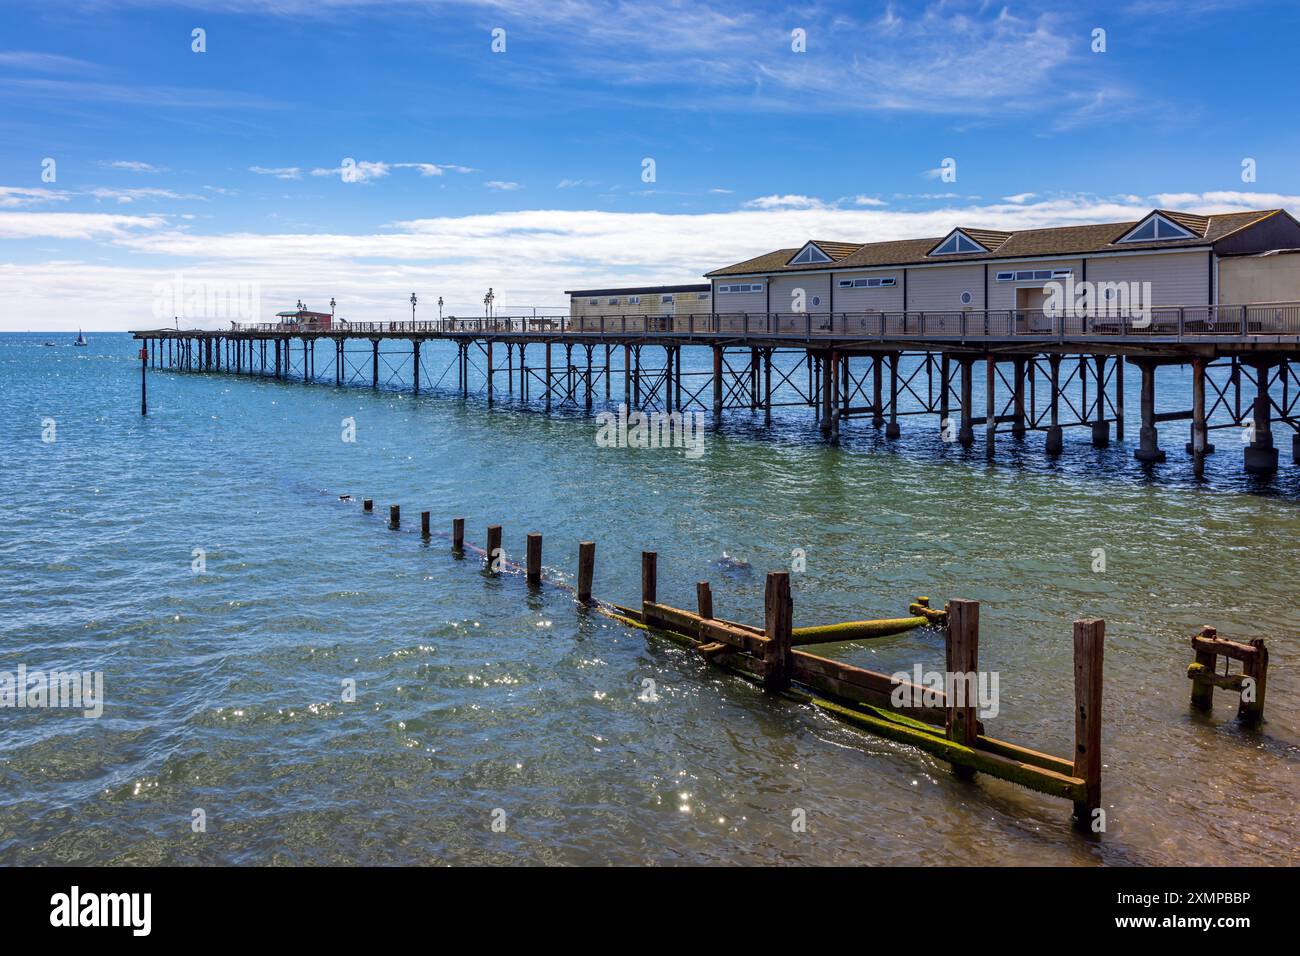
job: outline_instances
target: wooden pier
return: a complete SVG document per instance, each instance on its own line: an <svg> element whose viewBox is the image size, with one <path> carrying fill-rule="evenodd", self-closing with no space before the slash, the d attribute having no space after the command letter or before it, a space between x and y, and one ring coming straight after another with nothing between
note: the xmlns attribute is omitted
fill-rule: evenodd
<svg viewBox="0 0 1300 956"><path fill-rule="evenodd" d="M1292 463L1300 458L1300 303L1154 309L1147 318L1092 320L1021 311L798 314L718 314L655 318L643 316L463 319L337 324L328 327L234 324L229 330L145 330L132 333L141 343L143 413L146 369L224 373L347 386L389 387L397 380L414 391L451 388L463 396L482 393L490 407L505 393L529 403L591 411L597 402L619 399L632 410L710 413L716 425L729 410L761 414L769 425L774 407L805 406L827 442L838 442L844 421L865 416L890 439L900 435L902 416L934 416L941 439L973 447L979 430L987 458L994 458L998 436L1044 432L1047 455L1062 453L1064 428L1086 428L1095 447L1126 439L1125 373L1132 364L1141 378L1136 459L1148 463L1163 461L1156 425L1178 419L1190 423L1186 447L1196 476L1202 475L1214 430L1235 429L1242 437L1245 470L1267 476L1279 467L1273 425L1292 430ZM1169 365L1191 366L1192 376L1185 409L1157 413L1157 372ZM420 348L431 341L447 341L456 349L451 366L431 369ZM684 349L710 349L704 370L684 369ZM984 408L973 406L975 376L983 377ZM614 379L621 379L621 397L613 394Z"/></svg>

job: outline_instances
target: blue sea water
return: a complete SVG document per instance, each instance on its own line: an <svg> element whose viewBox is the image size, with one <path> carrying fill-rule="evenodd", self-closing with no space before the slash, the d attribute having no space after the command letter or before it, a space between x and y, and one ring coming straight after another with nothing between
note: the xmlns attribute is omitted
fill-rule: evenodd
<svg viewBox="0 0 1300 956"><path fill-rule="evenodd" d="M674 451L598 448L595 423L578 408L523 408L502 381L489 411L478 383L461 399L449 345L425 346L422 395L398 389L410 374L397 353L385 358L383 388L336 388L317 351L319 384L151 370L148 417L140 416L137 347L127 335L91 334L88 349L42 335L0 335L0 501L0 671L64 668L104 673L104 713L92 720L71 709L0 709L0 862L11 864L682 863L1280 864L1297 862L1296 594L1300 477L1280 428L1283 469L1268 483L1243 477L1237 436L1219 431L1205 484L1191 481L1183 423L1161 427L1169 461L1149 471L1133 461L1137 373L1129 374L1129 441L1094 450L1076 428L1058 462L1043 456L1041 435L1000 440L995 462L939 441L932 417L903 418L903 437L889 442L863 418L846 423L840 448L822 445L807 408L780 409L770 429L748 411L732 411L697 461ZM996 737L1067 756L1073 740L1071 621L1086 615L1106 618L1103 839L1074 834L1066 803L983 777L966 782L928 755L867 735L710 668L694 655L581 608L559 587L530 592L518 575L486 576L476 560L455 558L443 536L458 515L476 545L499 522L511 557L522 556L526 531L543 532L548 578L572 581L578 540L597 541L596 596L636 603L641 550L658 550L661 601L693 607L695 581L712 580L717 615L761 623L764 570L788 568L795 548L807 554L807 571L793 576L796 625L903 614L914 596L981 600L980 664L1000 673L1001 713L987 722ZM1272 653L1266 724L1256 732L1237 727L1231 695L1220 692L1210 718L1188 714L1190 636L1206 623L1233 639L1267 637ZM826 652L886 672L943 666L943 635L927 630ZM1162 407L1177 408L1178 371L1162 372ZM403 530L385 528L388 504L402 505ZM426 543L417 532L422 509L439 533ZM724 553L751 566L719 568ZM369 382L363 353L353 375ZM685 350L689 370L708 360Z"/></svg>

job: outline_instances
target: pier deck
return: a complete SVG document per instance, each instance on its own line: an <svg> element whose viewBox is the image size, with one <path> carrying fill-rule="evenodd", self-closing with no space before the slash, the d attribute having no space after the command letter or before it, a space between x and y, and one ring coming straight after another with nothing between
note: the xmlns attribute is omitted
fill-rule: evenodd
<svg viewBox="0 0 1300 956"><path fill-rule="evenodd" d="M1271 426L1278 422L1292 429L1292 462L1300 460L1300 302L1151 309L1149 313L1101 317L1056 316L1034 311L719 314L687 316L509 317L288 325L232 323L230 329L204 330L158 329L133 332L142 343L142 368L223 372L320 381L314 368L317 345L333 343L334 384L380 384L381 363L393 363L381 343L405 342L414 392L421 390L421 345L435 340L457 347L455 385L468 396L470 375L479 372L490 406L502 377L526 399L537 385L548 412L554 400L591 407L600 385L610 400L615 350L623 350L624 401L630 408L668 412L702 410L720 422L725 409L741 408L770 417L773 406L809 406L825 439L838 442L842 420L866 415L891 438L899 435L899 415L934 414L943 439L971 447L977 425L983 425L987 457L993 458L996 434L1045 431L1047 454L1060 454L1064 427L1089 427L1096 446L1125 438L1124 375L1126 364L1136 365L1142 377L1138 460L1163 461L1155 427L1160 421L1189 420L1194 473L1201 476L1213 428L1241 428L1246 471L1267 475L1279 466ZM1186 410L1156 413L1156 371L1166 365L1190 365L1193 373ZM682 372L683 348L710 348L712 372ZM976 364L984 375L985 408L978 415L971 399ZM773 354L797 353L795 367L773 367ZM773 402L773 377L777 388L794 392L795 402ZM899 412L899 397L913 398L920 410ZM527 365L529 350L544 352L544 365ZM702 375L712 379L697 388L682 379ZM903 357L915 358L912 371L899 373ZM370 343L367 350L348 349L355 340ZM647 363L661 348L662 366ZM504 346L506 368L494 362Z"/></svg>

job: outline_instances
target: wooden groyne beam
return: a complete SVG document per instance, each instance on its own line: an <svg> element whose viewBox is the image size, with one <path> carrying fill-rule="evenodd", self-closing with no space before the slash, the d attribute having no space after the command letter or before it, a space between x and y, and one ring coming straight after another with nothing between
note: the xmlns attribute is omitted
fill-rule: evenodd
<svg viewBox="0 0 1300 956"><path fill-rule="evenodd" d="M537 399L549 413L556 406L591 413L601 392L607 405L614 398L613 379L622 376L623 403L632 410L705 413L720 425L724 411L761 413L770 425L775 407L807 407L826 441L838 443L845 422L865 416L891 440L902 435L901 418L932 415L941 440L972 449L980 432L985 456L993 460L1000 435L1019 441L1032 432L1044 432L1047 455L1062 453L1064 428L1086 428L1095 448L1126 440L1125 375L1129 364L1141 375L1138 439L1134 457L1152 467L1164 460L1156 425L1185 419L1194 475L1202 476L1213 430L1228 428L1243 432L1243 465L1248 472L1267 476L1279 467L1273 427L1278 423L1292 430L1292 462L1300 462L1300 335L1250 331L1275 324L1291 330L1291 317L1255 318L1236 307L1222 310L1226 325L1184 315L1144 331L1119 326L1103 331L1074 328L1051 333L1012 330L1003 314L910 313L905 316L837 315L813 328L809 316L691 316L679 328L651 331L642 317L622 317L622 322L575 319L544 332L524 321L507 319L373 324L314 330L260 326L218 331L155 330L133 333L142 344L142 413L146 412L145 369L214 372L377 388L397 382L415 392L446 387L469 397L472 377L491 408L504 394L528 404ZM1169 365L1191 366L1191 394L1186 409L1156 413L1158 372ZM456 359L440 375L428 368L425 342L452 342ZM683 348L710 349L712 361L685 368ZM983 380L984 408L974 406L976 375ZM317 346L322 345L323 365L316 367Z"/></svg>
<svg viewBox="0 0 1300 956"><path fill-rule="evenodd" d="M503 550L501 525L488 525L486 548L464 542L464 518L455 518L449 536L455 556L480 555L491 574L521 574L531 589L545 584L574 594L578 606L655 634L697 652L705 661L761 685L774 696L812 707L873 734L914 747L951 764L959 775L987 774L1073 803L1075 827L1095 834L1105 830L1105 816L1101 806L1101 718L1104 622L1092 618L1074 622L1074 754L1069 760L989 736L979 718L973 693L979 672L979 602L952 599L942 611L930 608L928 599L920 598L909 609L928 626L942 625L945 647L944 688L923 685L797 649L789 572L771 572L767 575L762 628L714 618L711 586L705 581L696 583L697 611L676 608L658 601L658 553L641 552L641 606L633 607L597 600L590 595L596 545L586 541L579 543L575 586L546 577L541 563L542 537L537 531L528 533L525 566L510 561ZM401 515L397 504L390 514Z"/></svg>

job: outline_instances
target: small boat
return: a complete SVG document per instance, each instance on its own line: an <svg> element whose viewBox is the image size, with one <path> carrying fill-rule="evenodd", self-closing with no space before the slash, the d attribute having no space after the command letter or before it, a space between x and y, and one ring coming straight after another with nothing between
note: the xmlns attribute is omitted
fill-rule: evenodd
<svg viewBox="0 0 1300 956"><path fill-rule="evenodd" d="M88 345L88 343L80 329L77 338L73 344L75 346L84 347Z"/></svg>
<svg viewBox="0 0 1300 956"><path fill-rule="evenodd" d="M57 344L51 341L46 341L42 343L43 347L55 347Z"/></svg>

